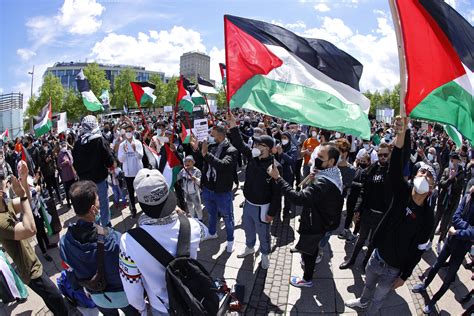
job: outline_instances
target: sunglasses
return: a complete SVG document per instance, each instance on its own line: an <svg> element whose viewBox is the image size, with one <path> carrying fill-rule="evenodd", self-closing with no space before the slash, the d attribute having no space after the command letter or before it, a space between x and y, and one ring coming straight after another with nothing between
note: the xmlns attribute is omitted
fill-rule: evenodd
<svg viewBox="0 0 474 316"><path fill-rule="evenodd" d="M388 158L389 154L387 153L380 153L379 152L378 157L383 157Z"/></svg>

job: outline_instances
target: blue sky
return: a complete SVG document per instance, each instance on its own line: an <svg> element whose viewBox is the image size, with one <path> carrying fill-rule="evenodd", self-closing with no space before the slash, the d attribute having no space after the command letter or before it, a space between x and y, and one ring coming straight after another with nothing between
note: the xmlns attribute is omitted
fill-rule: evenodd
<svg viewBox="0 0 474 316"><path fill-rule="evenodd" d="M164 71L168 77L179 73L179 56L186 51L197 50L211 54L211 78L219 81L218 63L224 61L223 14L230 14L262 20L281 25L301 35L329 40L359 60L364 66L364 73L361 80L361 90L390 88L399 81L398 61L394 31L387 0L288 0L284 1L234 0L190 1L132 0L1 0L0 8L0 92L6 93L22 91L26 101L29 97L31 76L27 74L35 64L34 94L40 86L44 70L58 61L94 61L108 63L141 65L151 70ZM474 9L470 0L448 0L472 24L474 20Z"/></svg>

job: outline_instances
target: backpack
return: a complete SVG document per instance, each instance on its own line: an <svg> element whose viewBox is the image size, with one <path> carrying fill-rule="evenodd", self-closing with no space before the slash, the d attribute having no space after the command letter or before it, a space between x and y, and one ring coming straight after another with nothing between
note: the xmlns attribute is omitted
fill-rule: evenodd
<svg viewBox="0 0 474 316"><path fill-rule="evenodd" d="M96 307L95 303L86 295L82 287L78 287L74 288L70 279L71 277L74 278L73 274L63 270L60 275L57 279L57 286L60 291L66 298L70 302L75 306L83 307L88 308L92 308Z"/></svg>
<svg viewBox="0 0 474 316"><path fill-rule="evenodd" d="M143 229L139 227L128 231L129 234L147 251L166 268L166 285L169 299L168 314L173 315L217 315L219 307L219 298L217 292L217 288L215 283L207 271L197 260L190 258L190 248L191 228L189 220L184 214L180 213L179 218L180 226L178 238L177 255L175 258L149 234Z"/></svg>

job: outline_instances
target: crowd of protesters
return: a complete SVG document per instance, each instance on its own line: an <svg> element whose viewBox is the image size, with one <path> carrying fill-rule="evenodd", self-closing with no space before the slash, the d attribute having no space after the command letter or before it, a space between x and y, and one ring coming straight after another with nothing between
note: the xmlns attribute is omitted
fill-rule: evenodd
<svg viewBox="0 0 474 316"><path fill-rule="evenodd" d="M60 253L68 272L78 280L104 315L117 315L119 308L127 315L144 314L148 308L155 314L168 312L169 303L165 283L165 268L129 233L122 234L110 227L111 212L121 212L127 205L137 224L172 255L176 255L176 245L180 228L178 214L183 211L190 219L190 256L196 259L200 241L218 238L217 227L221 218L225 225L226 251L232 253L235 249L233 188L239 185L237 171L243 171L243 224L245 248L238 251L237 258L256 255L255 245L258 236L261 269L269 269L272 250L270 228L275 217L280 217L284 225L289 225L289 218L300 216L299 239L291 251L301 253L302 275L290 277L290 285L297 287L313 287L313 278L324 255L323 250L332 234L356 246L339 268L348 269L357 264L359 254L364 253L361 263L366 275L362 297L344 302L347 307L365 309L368 314L377 314L389 292L403 285L425 252L435 242L438 259L423 281L411 290L423 292L449 257L449 268L441 287L423 309L428 314L447 290L467 254L471 254L474 235L474 150L466 142L457 147L441 128L399 118L390 124L373 121L371 140L362 140L350 135L285 121L248 111L210 114L208 139L200 141L192 133L186 142L182 128L189 118L174 122L173 115L149 115L146 120L139 115L105 120L89 115L60 134L52 132L38 138L28 135L5 143L0 154L0 176L3 201L0 205L0 242L17 267L20 278L43 298L49 309L56 315L66 315L67 307L58 290L46 275L27 239L35 235L46 260L51 260L46 249L58 246L49 242L44 223L49 221L40 210L43 197L74 210L77 220L69 226L60 243ZM97 270L98 240L104 243L105 275L107 286L101 290L93 289L84 280L92 279ZM171 188L165 176L169 155L177 159L181 167ZM109 206L109 193L113 194L113 207Z"/></svg>

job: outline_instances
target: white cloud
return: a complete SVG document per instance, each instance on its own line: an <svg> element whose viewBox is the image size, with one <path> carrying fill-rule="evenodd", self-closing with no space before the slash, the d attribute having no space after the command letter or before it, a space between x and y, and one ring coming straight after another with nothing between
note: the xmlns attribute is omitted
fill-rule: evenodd
<svg viewBox="0 0 474 316"><path fill-rule="evenodd" d="M280 26L287 29L293 30L304 29L306 28L306 23L300 20L299 20L293 23L284 23L280 20L271 20L269 23ZM262 21L265 21L263 18Z"/></svg>
<svg viewBox="0 0 474 316"><path fill-rule="evenodd" d="M33 51L25 48L20 48L22 49L17 49L17 55L19 55L22 60L26 61L30 59L32 57L36 55L37 54Z"/></svg>
<svg viewBox="0 0 474 316"><path fill-rule="evenodd" d="M469 13L468 11L467 17L468 21L470 21L471 24L474 24L474 8L472 11L471 9Z"/></svg>
<svg viewBox="0 0 474 316"><path fill-rule="evenodd" d="M321 3L314 5L314 9L319 12L326 12L330 11L330 7L325 3Z"/></svg>
<svg viewBox="0 0 474 316"><path fill-rule="evenodd" d="M315 38L324 39L329 41L335 44L352 36L353 34L352 30L347 26L344 23L341 19L337 18L324 17L322 25L320 28L313 28L305 30L301 34L302 36L311 38Z"/></svg>
<svg viewBox="0 0 474 316"><path fill-rule="evenodd" d="M225 49L218 49L217 47L213 47L210 52L209 54L210 58L210 78L215 80L217 86L220 86L222 81L219 65L219 63L225 63Z"/></svg>
<svg viewBox="0 0 474 316"><path fill-rule="evenodd" d="M206 48L202 43L202 39L199 32L179 26L175 26L169 31L159 31L151 30L147 34L140 32L136 37L132 36L110 33L103 39L95 44L92 50L91 57L99 62L118 64L127 64L144 66L148 69L152 70L163 71L168 75L177 75L179 72L179 61L180 57L184 52L193 51L200 51L205 52Z"/></svg>
<svg viewBox="0 0 474 316"><path fill-rule="evenodd" d="M102 21L98 19L105 9L101 4L96 2L96 0L65 0L64 3L56 17L60 25L67 27L69 32L72 34L88 34L95 33L100 28Z"/></svg>

